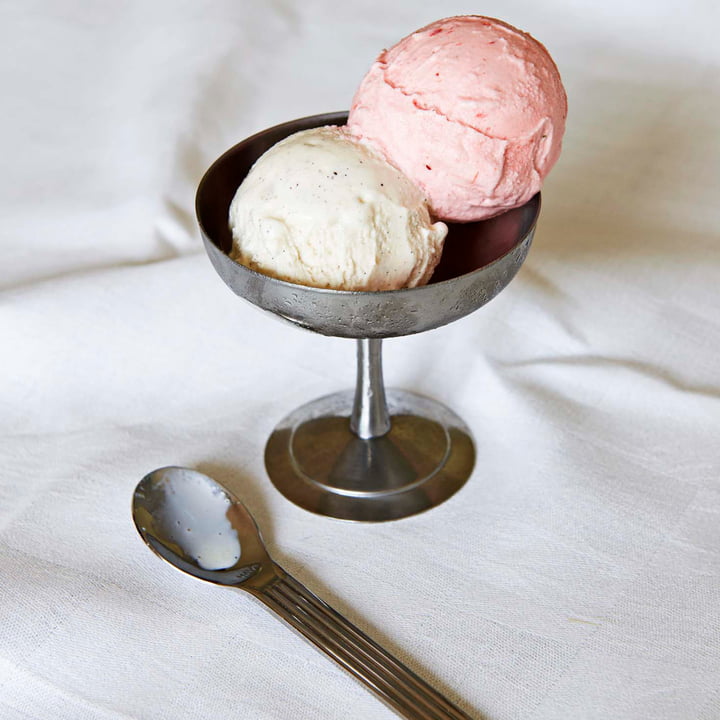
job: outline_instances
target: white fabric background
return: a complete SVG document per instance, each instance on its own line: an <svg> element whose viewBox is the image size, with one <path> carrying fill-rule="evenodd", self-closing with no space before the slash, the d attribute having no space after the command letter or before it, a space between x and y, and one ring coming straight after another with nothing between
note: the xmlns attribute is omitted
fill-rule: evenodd
<svg viewBox="0 0 720 720"><path fill-rule="evenodd" d="M538 720L581 718L720 719L720 322L718 318L720 194L720 14L714 1L440 2L237 0L108 3L37 0L3 4L0 10L2 273L0 277L0 718L36 719L391 718L390 711L246 596L188 579L153 556L135 534L129 511L132 489L143 474L162 464L186 464L211 473L246 499L279 562L478 718ZM265 477L261 452L274 423L303 401L352 385L354 343L293 330L236 299L215 275L202 249L193 214L194 190L205 167L226 148L258 129L308 114L344 109L377 52L428 21L466 11L494 15L528 30L550 47L566 83L571 109L563 156L546 184L540 227L528 261L506 292L482 310L446 328L384 344L386 383L436 397L459 412L477 435L478 467L463 491L430 513L390 524L353 525L309 515L281 498Z"/></svg>

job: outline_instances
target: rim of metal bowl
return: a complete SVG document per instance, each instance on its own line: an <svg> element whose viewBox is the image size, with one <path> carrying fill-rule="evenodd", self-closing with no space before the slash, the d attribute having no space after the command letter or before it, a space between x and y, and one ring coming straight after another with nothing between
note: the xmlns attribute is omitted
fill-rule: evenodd
<svg viewBox="0 0 720 720"><path fill-rule="evenodd" d="M250 144L255 139L272 133L288 126L308 123L306 129L328 125L344 125L348 115L347 111L341 111L308 116L277 124L259 131L237 143L221 154L209 167L203 175L198 185L195 200L196 217L202 233L214 246L217 250L225 255L228 260L244 271L261 279L265 282L273 282L290 289L301 288L324 294L355 296L361 295L374 296L381 294L416 293L428 288L439 288L446 284L456 282L458 278L470 276L488 269L516 250L535 229L541 211L541 193L539 192L523 205L513 209L519 209L532 202L537 202L537 207L532 220L525 231L507 251L490 262L469 272L451 278L414 287L391 290L365 291L325 288L295 283L262 273L238 262L216 244L203 223L200 208L200 200L204 186L216 169L220 165L242 145Z"/></svg>

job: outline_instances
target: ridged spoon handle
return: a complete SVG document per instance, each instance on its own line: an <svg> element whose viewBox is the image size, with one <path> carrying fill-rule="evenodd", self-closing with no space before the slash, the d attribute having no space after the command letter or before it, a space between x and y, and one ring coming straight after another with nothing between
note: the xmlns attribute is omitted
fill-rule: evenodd
<svg viewBox="0 0 720 720"><path fill-rule="evenodd" d="M290 575L283 573L277 582L253 594L309 641L343 667L398 713L409 720L472 720L467 715L337 612Z"/></svg>

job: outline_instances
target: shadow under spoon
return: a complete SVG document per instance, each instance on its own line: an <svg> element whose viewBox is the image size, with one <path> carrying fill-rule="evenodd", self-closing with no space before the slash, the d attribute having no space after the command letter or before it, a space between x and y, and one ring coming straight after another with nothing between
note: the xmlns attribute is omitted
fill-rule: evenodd
<svg viewBox="0 0 720 720"><path fill-rule="evenodd" d="M135 489L132 506L133 519L140 535L149 547L162 558L177 568L199 579L247 591L366 686L401 716L413 720L471 720L467 715L285 571L270 558L254 520L242 503L225 488L204 474L183 467L166 467L151 472L142 479Z"/></svg>

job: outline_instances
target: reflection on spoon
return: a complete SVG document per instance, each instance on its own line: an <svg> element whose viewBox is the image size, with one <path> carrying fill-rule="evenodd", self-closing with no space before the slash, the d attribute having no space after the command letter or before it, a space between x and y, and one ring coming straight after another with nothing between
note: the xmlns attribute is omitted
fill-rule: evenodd
<svg viewBox="0 0 720 720"><path fill-rule="evenodd" d="M166 467L147 474L137 486L133 498L133 519L142 538L156 553L179 569L198 578L248 591L315 646L337 662L403 717L413 720L470 720L468 716L271 560L253 518L239 500L226 489L207 476L186 468Z"/></svg>
<svg viewBox="0 0 720 720"><path fill-rule="evenodd" d="M194 558L200 568L208 570L222 570L233 566L240 560L241 546L236 531L227 518L227 512L233 506L226 493L207 477L201 474L179 468L172 476L166 474L157 484L157 493L163 495L162 503L158 505L155 518L170 542L175 544L186 557Z"/></svg>

